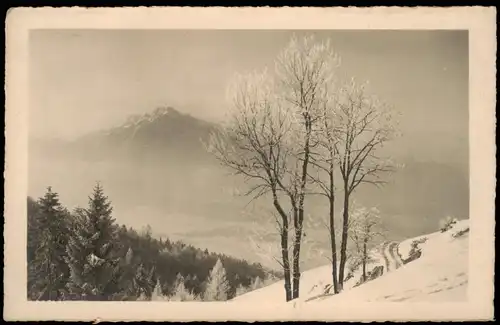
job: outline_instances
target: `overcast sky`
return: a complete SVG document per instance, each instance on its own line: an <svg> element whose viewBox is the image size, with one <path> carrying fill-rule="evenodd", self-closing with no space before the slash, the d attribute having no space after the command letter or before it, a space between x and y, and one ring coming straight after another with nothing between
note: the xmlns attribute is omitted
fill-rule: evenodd
<svg viewBox="0 0 500 325"><path fill-rule="evenodd" d="M120 124L130 114L148 112L161 105L172 106L198 117L212 120L219 118L227 107L225 101L225 89L230 78L234 73L260 69L271 64L278 53L287 43L293 32L287 31L103 31L60 30L56 31L34 31L30 36L30 135L36 137L74 138L87 132ZM404 136L400 142L402 152L426 160L466 160L468 137L468 37L466 31L307 31L320 39L329 38L342 59L343 67L349 74L370 81L372 91L402 111L401 128ZM299 36L306 33L295 31Z"/></svg>

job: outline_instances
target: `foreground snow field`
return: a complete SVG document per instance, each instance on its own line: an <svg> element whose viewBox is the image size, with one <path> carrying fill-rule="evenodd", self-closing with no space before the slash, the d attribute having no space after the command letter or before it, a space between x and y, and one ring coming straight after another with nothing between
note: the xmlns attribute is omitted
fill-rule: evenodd
<svg viewBox="0 0 500 325"><path fill-rule="evenodd" d="M298 303L325 304L353 301L358 302L395 302L399 301L412 302L444 302L467 301L468 267L469 227L469 220L460 220L451 229L443 233L438 232L406 240L400 243L383 243L372 255L376 261L367 268L371 270L375 265L382 265L384 269L384 274L378 278L356 287L354 286L360 277L360 271L354 273L354 277L345 283L345 289L341 294L335 295L325 294L325 290L331 283L331 266L327 265L304 272L301 277L301 297ZM275 302L284 299L283 280L271 285L235 298L232 302L251 303ZM412 244L415 240L420 240L421 257L404 265L403 260L409 257Z"/></svg>

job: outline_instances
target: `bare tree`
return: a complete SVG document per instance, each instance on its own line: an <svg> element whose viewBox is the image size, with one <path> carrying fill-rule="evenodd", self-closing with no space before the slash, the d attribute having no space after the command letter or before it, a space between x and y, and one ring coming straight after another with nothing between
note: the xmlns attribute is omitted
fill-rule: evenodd
<svg viewBox="0 0 500 325"><path fill-rule="evenodd" d="M336 129L339 142L334 146L342 180L344 194L343 211L343 220L340 256L339 275L339 289L342 290L344 278L345 265L347 260L346 251L347 247L349 224L349 206L351 195L360 184L383 185L386 181L381 175L394 170L394 165L388 160L381 157L380 149L396 135L394 115L392 108L374 97L367 94L365 85L359 84L353 79L340 89L336 115Z"/></svg>
<svg viewBox="0 0 500 325"><path fill-rule="evenodd" d="M376 208L367 209L362 207L355 210L352 216L352 220L349 232L351 238L354 244L356 249L354 258L359 262L362 266L362 281L366 282L367 278L366 269L367 264L371 261L369 254L369 250L373 247L377 238L384 238L384 233L381 226L380 213Z"/></svg>
<svg viewBox="0 0 500 325"><path fill-rule="evenodd" d="M246 194L256 198L270 193L273 205L278 215L277 222L280 234L281 262L284 272L286 297L287 301L299 297L300 269L300 254L305 213L305 200L309 179L308 174L312 149L318 145L315 134L321 121L320 107L325 95L326 86L331 76L329 64L332 57L328 43L315 44L311 37L300 40L293 38L276 61L275 74L271 75L266 72L238 78L232 93L233 106L226 124L211 136L208 148L219 160L225 166L230 168L237 174L245 176L251 187ZM289 232L292 232L292 266L289 257Z"/></svg>
<svg viewBox="0 0 500 325"><path fill-rule="evenodd" d="M286 300L292 300L291 277L291 272L288 248L289 216L287 209L283 202L282 190L288 176L288 165L290 153L289 133L291 128L291 119L288 113L280 104L274 94L271 76L264 72L237 77L230 91L232 109L227 119L221 128L212 133L208 146L208 150L213 153L222 165L231 169L235 174L244 176L249 186L249 190L244 194L256 199L270 192L272 204L278 215L281 251L281 263L284 273ZM289 191L285 191L291 200L296 199Z"/></svg>
<svg viewBox="0 0 500 325"><path fill-rule="evenodd" d="M338 58L333 52L328 41L315 44L314 37L307 37L299 41L294 37L278 59L277 64L278 81L282 91L284 102L294 114L296 129L294 141L296 145L297 168L294 172L296 182L294 187L296 200L293 213L294 230L293 265L293 297L297 299L299 295L300 269L300 258L305 210L305 198L308 193L306 186L310 180L309 171L312 160L313 153L320 144L319 135L322 131L323 109L328 96L328 86L334 77L335 69L338 65Z"/></svg>
<svg viewBox="0 0 500 325"><path fill-rule="evenodd" d="M336 127L336 111L338 103L336 84L334 78L327 86L326 94L320 107L321 120L320 127L320 132L318 132L318 146L315 151L311 156L311 162L314 167L309 176L319 189L319 194L324 196L328 201L328 229L331 252L329 259L332 266L332 282L335 295L339 292L337 270L337 251L336 238L335 215L335 197L336 192L335 181L337 148L340 136ZM334 69L340 65L340 59L336 57L336 65L331 66Z"/></svg>

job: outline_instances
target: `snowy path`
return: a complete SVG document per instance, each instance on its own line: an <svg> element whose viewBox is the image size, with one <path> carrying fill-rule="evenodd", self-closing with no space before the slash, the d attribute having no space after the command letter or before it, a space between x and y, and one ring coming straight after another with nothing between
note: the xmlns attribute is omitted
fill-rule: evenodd
<svg viewBox="0 0 500 325"><path fill-rule="evenodd" d="M402 259L398 251L399 249L399 243L395 243L392 249L392 255L395 261L396 267L396 269L401 267L404 264Z"/></svg>
<svg viewBox="0 0 500 325"><path fill-rule="evenodd" d="M398 247L398 243L396 242L387 242L383 244L382 249L382 253L386 268L387 272L390 272L397 269L403 265L403 263L397 251Z"/></svg>
<svg viewBox="0 0 500 325"><path fill-rule="evenodd" d="M381 249L381 254L383 258L385 265L385 269L387 273L389 270L389 264L390 264L389 260L387 256L387 250L389 243L390 242L386 242L382 244Z"/></svg>

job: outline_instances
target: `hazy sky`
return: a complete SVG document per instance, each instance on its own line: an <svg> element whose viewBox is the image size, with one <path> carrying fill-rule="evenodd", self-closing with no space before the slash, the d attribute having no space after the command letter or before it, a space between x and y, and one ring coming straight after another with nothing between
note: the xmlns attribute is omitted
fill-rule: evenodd
<svg viewBox="0 0 500 325"><path fill-rule="evenodd" d="M57 30L32 32L30 40L30 136L71 138L87 132L120 124L129 114L149 112L159 105L168 105L202 118L218 119L226 109L225 90L230 77L235 73L262 68L270 64L292 35L289 31L150 31ZM404 136L401 141L403 153L429 160L466 160L468 136L468 36L466 31L308 31L320 39L329 38L342 59L344 70L357 78L369 80L372 91L402 111L401 128ZM295 31L299 36L305 32Z"/></svg>

